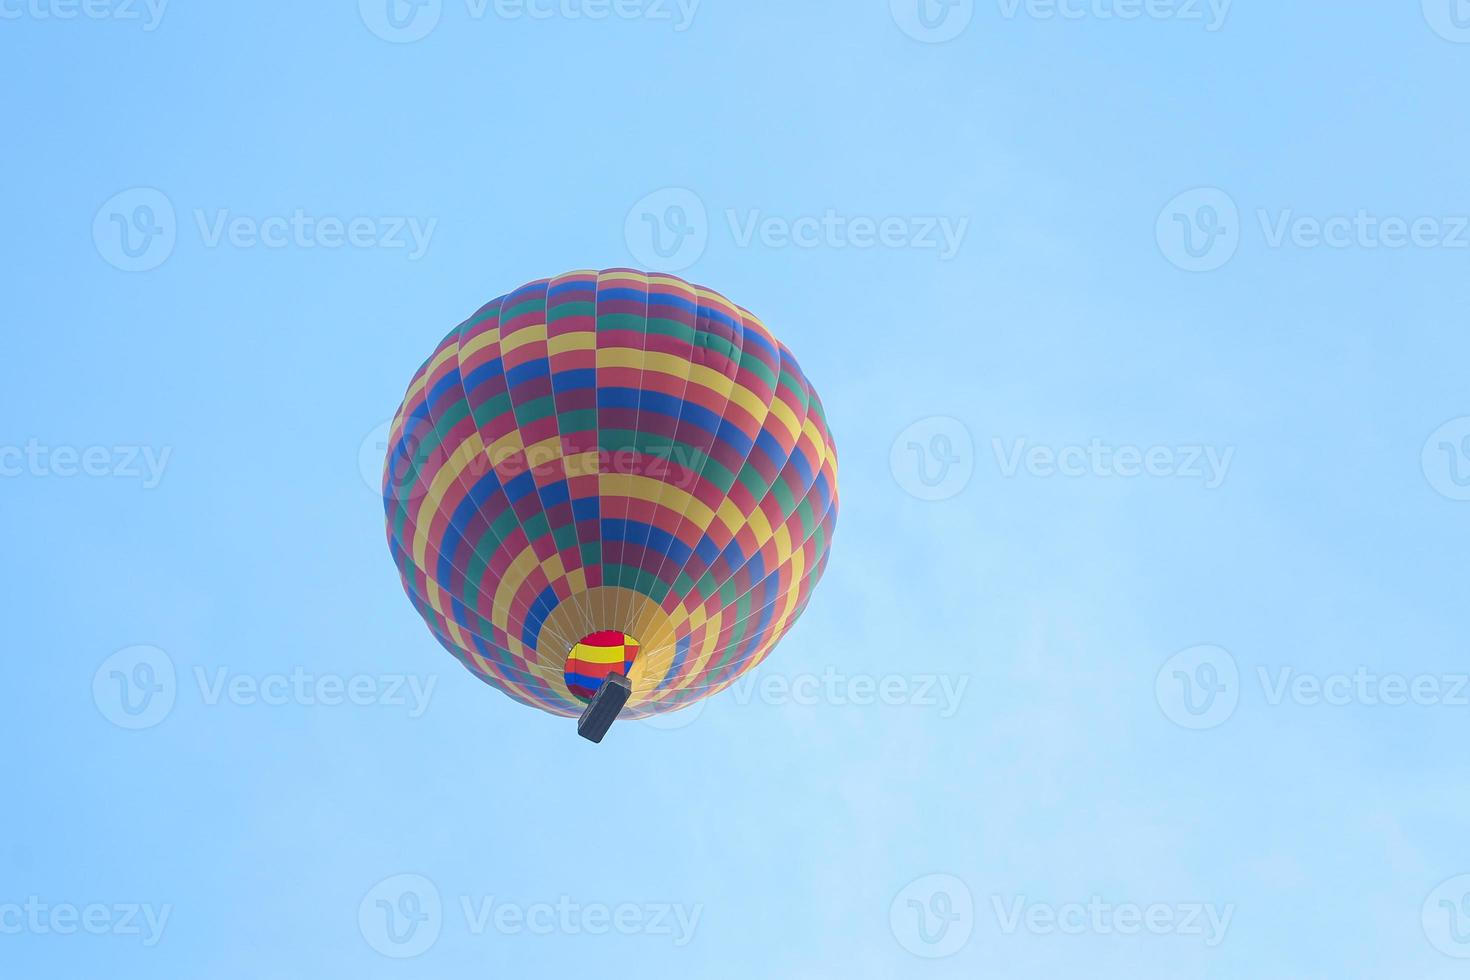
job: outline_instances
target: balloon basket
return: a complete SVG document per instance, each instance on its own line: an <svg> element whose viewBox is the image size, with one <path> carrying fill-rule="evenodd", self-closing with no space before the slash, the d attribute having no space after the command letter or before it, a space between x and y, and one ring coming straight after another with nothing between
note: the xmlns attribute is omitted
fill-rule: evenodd
<svg viewBox="0 0 1470 980"><path fill-rule="evenodd" d="M583 738L599 744L626 704L631 694L631 684L627 677L620 674L609 674L583 712L578 721L578 732Z"/></svg>

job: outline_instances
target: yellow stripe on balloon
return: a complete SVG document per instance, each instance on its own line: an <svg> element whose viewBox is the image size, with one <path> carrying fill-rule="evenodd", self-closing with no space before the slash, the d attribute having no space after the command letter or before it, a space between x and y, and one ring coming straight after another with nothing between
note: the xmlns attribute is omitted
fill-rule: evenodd
<svg viewBox="0 0 1470 980"><path fill-rule="evenodd" d="M793 409L781 397L775 397L771 403L769 417L779 421L786 430L790 441L795 441L801 431L801 421L797 417Z"/></svg>
<svg viewBox="0 0 1470 980"><path fill-rule="evenodd" d="M509 354L531 343L545 343L547 339L547 326L543 323L532 323L518 328L502 337L501 344L501 355Z"/></svg>
<svg viewBox="0 0 1470 980"><path fill-rule="evenodd" d="M466 341L462 339L459 348L459 359L462 364L470 361L481 351L499 343L502 329L497 325L472 336Z"/></svg>
<svg viewBox="0 0 1470 980"><path fill-rule="evenodd" d="M596 345L596 335L593 329L579 329L548 337L548 353L553 356L572 352L594 350Z"/></svg>
<svg viewBox="0 0 1470 980"><path fill-rule="evenodd" d="M725 497L721 502L716 513L721 522L725 525L732 537L745 525L746 516L731 498Z"/></svg>
<svg viewBox="0 0 1470 980"><path fill-rule="evenodd" d="M755 535L756 543L758 548L764 547L765 543L772 537L773 532L770 524L763 510L758 505L746 515L748 523Z"/></svg>
<svg viewBox="0 0 1470 980"><path fill-rule="evenodd" d="M800 585L804 576L805 560L805 549L799 549L791 555L789 562L780 563L789 566L789 580L793 585L783 594L784 606L777 617L775 626L783 626L789 621L795 610L801 590ZM766 633L768 637L778 637L782 631L774 627Z"/></svg>
<svg viewBox="0 0 1470 980"><path fill-rule="evenodd" d="M421 568L426 568L425 556L433 517L437 513L448 488L455 483L471 460L480 456L482 446L478 433L470 433L438 471L419 504L415 517L416 525L413 547L414 562Z"/></svg>
<svg viewBox="0 0 1470 980"><path fill-rule="evenodd" d="M782 524L777 530L774 537L777 550L777 559L776 564L778 568L786 563L792 555L792 544L789 528L786 524Z"/></svg>
<svg viewBox="0 0 1470 980"><path fill-rule="evenodd" d="M587 663L600 665L619 664L623 662L626 656L626 646L604 647L579 643L573 649L571 658Z"/></svg>
<svg viewBox="0 0 1470 980"><path fill-rule="evenodd" d="M512 561L499 581L493 600L492 611L492 622L499 628L508 632L508 618L511 602L532 570L540 566L533 547L527 546Z"/></svg>
<svg viewBox="0 0 1470 980"><path fill-rule="evenodd" d="M451 343L445 349L434 356L421 370L411 383L405 398L405 402L413 401L426 388L430 379L438 374L440 369L450 360L457 356L457 346Z"/></svg>

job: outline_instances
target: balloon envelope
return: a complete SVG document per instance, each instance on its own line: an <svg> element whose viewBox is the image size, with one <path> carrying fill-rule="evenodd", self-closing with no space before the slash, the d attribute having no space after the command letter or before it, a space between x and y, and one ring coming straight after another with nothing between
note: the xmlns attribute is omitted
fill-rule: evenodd
<svg viewBox="0 0 1470 980"><path fill-rule="evenodd" d="M791 354L756 317L715 292L671 276L616 270L577 272L528 284L487 304L447 336L414 376L392 425L383 484L388 542L408 595L436 638L474 674L517 700L559 715L577 716L608 674L628 675L633 689L623 716L643 717L676 709L724 688L762 661L800 615L825 567L837 510L836 454L817 395Z"/></svg>

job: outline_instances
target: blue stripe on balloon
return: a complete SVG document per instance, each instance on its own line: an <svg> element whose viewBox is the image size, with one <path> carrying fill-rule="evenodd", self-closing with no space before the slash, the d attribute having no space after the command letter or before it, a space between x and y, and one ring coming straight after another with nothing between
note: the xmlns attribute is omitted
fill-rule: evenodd
<svg viewBox="0 0 1470 980"><path fill-rule="evenodd" d="M637 408L639 399L639 393L637 389L614 387L598 388L597 403L599 408Z"/></svg>
<svg viewBox="0 0 1470 980"><path fill-rule="evenodd" d="M728 419L721 419L716 439L734 448L742 459L747 456L754 442L736 424Z"/></svg>
<svg viewBox="0 0 1470 980"><path fill-rule="evenodd" d="M755 445L762 450L771 461L778 465L784 463L785 457L785 452L778 441L770 430L763 427L756 437Z"/></svg>
<svg viewBox="0 0 1470 980"><path fill-rule="evenodd" d="M435 403L444 398L446 394L453 391L457 400L462 389L459 372L456 370L452 370L431 389L426 400L431 413Z"/></svg>
<svg viewBox="0 0 1470 980"><path fill-rule="evenodd" d="M648 295L645 289L625 287L599 287L597 295L599 302L606 300L612 301L629 300L642 303L646 302Z"/></svg>
<svg viewBox="0 0 1470 980"><path fill-rule="evenodd" d="M674 568L682 566L693 550L668 531L653 527L647 523L617 518L605 518L600 522L603 540L608 541L630 541L642 544L646 542L649 549L674 561Z"/></svg>
<svg viewBox="0 0 1470 980"><path fill-rule="evenodd" d="M471 393L484 383L504 374L502 358L498 357L476 368L464 378L464 386L467 393Z"/></svg>
<svg viewBox="0 0 1470 980"><path fill-rule="evenodd" d="M548 289L548 296L553 297L559 297L570 292L582 292L590 294L596 291L596 281L592 278L586 279L575 279L552 286Z"/></svg>
<svg viewBox="0 0 1470 980"><path fill-rule="evenodd" d="M707 533L701 539L694 549L695 553L708 568L719 558L719 549Z"/></svg>
<svg viewBox="0 0 1470 980"><path fill-rule="evenodd" d="M580 369L570 369L557 372L552 375L553 391L559 393L593 388L596 383L596 368L582 368Z"/></svg>
<svg viewBox="0 0 1470 980"><path fill-rule="evenodd" d="M799 445L793 451L790 461L791 465L795 467L801 479L801 485L808 488L811 484L813 479L813 470L810 462Z"/></svg>
<svg viewBox="0 0 1470 980"><path fill-rule="evenodd" d="M515 367L506 372L507 384L512 390L527 381L546 376L549 372L549 360L545 358L536 358Z"/></svg>
<svg viewBox="0 0 1470 980"><path fill-rule="evenodd" d="M679 674L688 657L691 644L691 636L687 634L677 639L674 656L670 669L666 672L657 689L662 690Z"/></svg>
<svg viewBox="0 0 1470 980"><path fill-rule="evenodd" d="M549 508L569 502L570 498L570 490L565 480L558 480L541 488L541 498L544 505Z"/></svg>
<svg viewBox="0 0 1470 980"><path fill-rule="evenodd" d="M522 635L522 643L530 647L535 647L538 636L545 620L559 603L554 587L549 586L536 597L527 613Z"/></svg>
<svg viewBox="0 0 1470 980"><path fill-rule="evenodd" d="M536 490L534 478L530 472L524 472L509 481L504 485L508 497L512 503L518 502L523 498Z"/></svg>

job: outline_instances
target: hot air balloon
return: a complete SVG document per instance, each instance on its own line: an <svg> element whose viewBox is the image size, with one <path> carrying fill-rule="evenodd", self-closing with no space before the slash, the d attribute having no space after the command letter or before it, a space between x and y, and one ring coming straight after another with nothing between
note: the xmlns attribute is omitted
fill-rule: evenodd
<svg viewBox="0 0 1470 980"><path fill-rule="evenodd" d="M792 354L754 315L711 290L672 276L612 268L538 280L493 300L448 334L415 374L391 426L383 485L387 537L404 589L436 639L475 675L520 703L579 720L580 733L597 742L615 717L642 718L676 710L724 689L763 661L803 612L827 563L837 511L836 455L820 400Z"/></svg>

